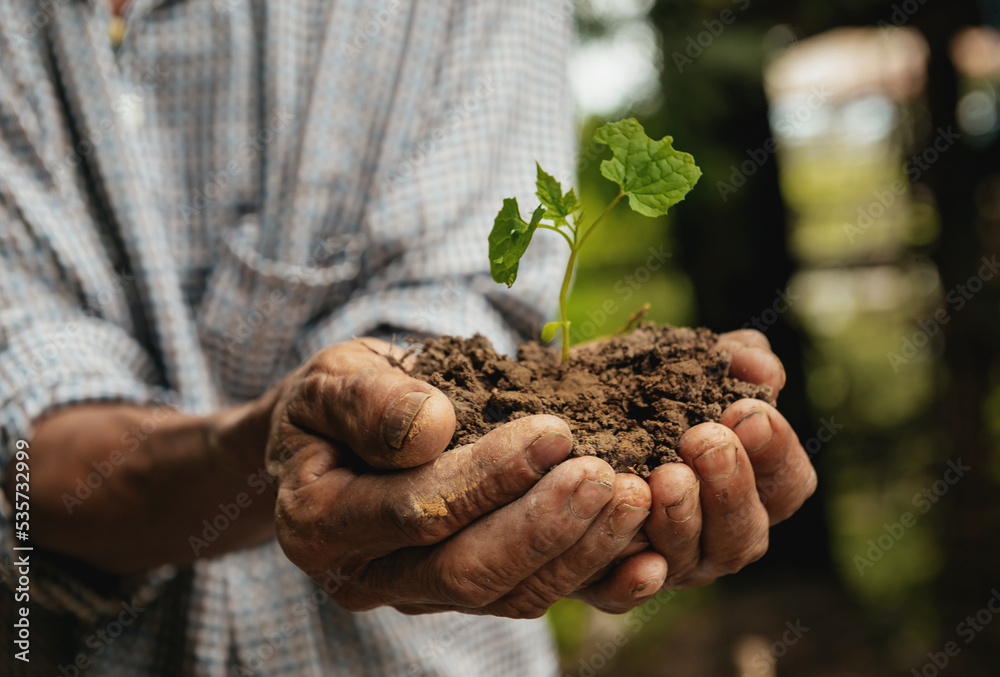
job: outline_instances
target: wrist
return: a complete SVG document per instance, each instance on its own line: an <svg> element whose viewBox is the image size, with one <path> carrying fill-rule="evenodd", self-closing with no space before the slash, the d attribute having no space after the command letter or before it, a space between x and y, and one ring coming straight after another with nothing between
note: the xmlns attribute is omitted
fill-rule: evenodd
<svg viewBox="0 0 1000 677"><path fill-rule="evenodd" d="M257 472L264 467L266 443L270 427L270 420L277 397L277 389L273 388L260 398L218 411L207 417L204 428L206 451L209 457L224 473L235 476L244 477Z"/></svg>

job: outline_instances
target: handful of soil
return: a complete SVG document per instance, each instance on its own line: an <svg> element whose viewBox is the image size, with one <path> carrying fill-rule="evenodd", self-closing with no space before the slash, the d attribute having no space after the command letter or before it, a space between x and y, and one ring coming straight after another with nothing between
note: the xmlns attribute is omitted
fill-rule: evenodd
<svg viewBox="0 0 1000 677"><path fill-rule="evenodd" d="M557 415L566 420L574 436L574 456L594 455L608 462L618 472L630 472L645 478L660 464L681 461L676 451L681 435L693 425L719 420L724 409L736 400L751 397L774 403L770 387L750 384L727 376L731 355L713 349L718 336L706 328L677 328L645 324L625 336L618 336L575 353L568 364L561 364L553 351L537 340L519 345L517 361L498 354L481 334L467 340L448 336L427 341L410 374L439 388L453 401L458 425L449 449L474 442L485 433L510 420L541 413Z"/></svg>

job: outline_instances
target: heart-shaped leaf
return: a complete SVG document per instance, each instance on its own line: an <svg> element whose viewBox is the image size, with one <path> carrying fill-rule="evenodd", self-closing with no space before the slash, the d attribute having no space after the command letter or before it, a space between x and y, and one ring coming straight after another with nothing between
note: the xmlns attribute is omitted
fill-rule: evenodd
<svg viewBox="0 0 1000 677"><path fill-rule="evenodd" d="M657 216L665 214L670 207L683 199L702 175L690 154L674 150L672 146L673 138L668 136L658 141L651 140L637 121L633 118L606 124L596 130L593 140L611 147L613 158L601 162L601 174L618 184L629 199L629 204L632 209L646 216Z"/></svg>

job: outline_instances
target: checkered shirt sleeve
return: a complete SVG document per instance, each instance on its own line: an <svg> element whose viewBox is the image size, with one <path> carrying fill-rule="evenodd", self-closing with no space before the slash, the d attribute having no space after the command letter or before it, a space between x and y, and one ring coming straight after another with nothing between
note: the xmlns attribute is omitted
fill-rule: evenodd
<svg viewBox="0 0 1000 677"><path fill-rule="evenodd" d="M174 407L196 415L257 396L314 351L360 334L484 334L507 353L550 316L560 267L553 259L562 243L551 233L539 233L512 293L490 281L485 239L503 197L516 196L525 210L533 203L534 161L565 181L573 176L575 133L565 67L572 22L565 2L462 0L132 0L123 41L116 49L108 41L109 11L102 0L6 0L0 3L0 477L8 474L17 439L30 439L35 421L60 407L99 400ZM33 597L47 610L33 637L44 650L23 674L64 674L84 662L92 675L543 675L556 670L545 623L444 614L411 618L388 609L353 614L339 609L271 543L180 568L165 567L139 579L97 587L72 564L40 557L33 573ZM0 500L0 577L10 584L13 536L10 505ZM100 475L83 474L66 507L101 489ZM0 623L11 628L5 607Z"/></svg>

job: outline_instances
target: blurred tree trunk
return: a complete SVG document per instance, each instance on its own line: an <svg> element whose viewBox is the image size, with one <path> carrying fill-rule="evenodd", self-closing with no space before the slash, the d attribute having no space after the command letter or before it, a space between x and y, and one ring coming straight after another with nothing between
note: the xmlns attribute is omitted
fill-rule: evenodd
<svg viewBox="0 0 1000 677"><path fill-rule="evenodd" d="M965 675L995 674L1000 647L1000 623L993 623L967 645L968 634L959 635L957 625L987 606L992 591L1000 585L1000 489L988 470L994 451L985 419L985 404L990 391L990 372L997 366L1000 349L1000 280L994 278L969 300L967 307L950 313L952 319L944 327L944 373L940 375L935 413L944 432L941 473L948 459L972 467L941 501L941 536L945 565L936 586L943 627L942 642L956 641L963 651L949 666L949 672ZM937 198L942 224L942 234L935 257L946 293L977 275L983 257L997 256L996 222L990 222L977 213L976 203L1000 202L997 180L1000 160L996 141L985 148L972 148L960 142L943 154L926 176ZM931 44L929 95L932 129L958 127L956 116L960 82L948 54L949 43L958 28L979 24L981 4L972 0L947 3L928 3L913 18Z"/></svg>

